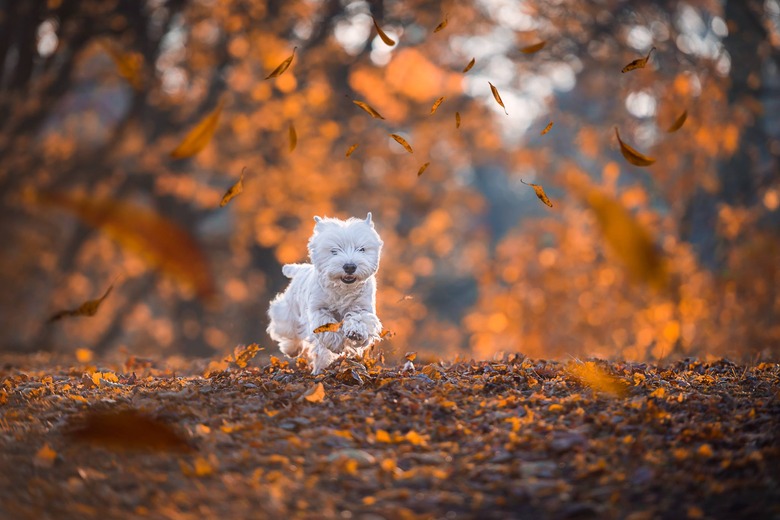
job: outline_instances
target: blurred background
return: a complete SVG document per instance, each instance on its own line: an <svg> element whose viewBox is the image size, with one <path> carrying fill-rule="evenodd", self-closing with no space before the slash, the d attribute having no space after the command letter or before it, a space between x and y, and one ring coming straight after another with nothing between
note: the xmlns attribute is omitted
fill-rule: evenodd
<svg viewBox="0 0 780 520"><path fill-rule="evenodd" d="M0 0L0 350L67 352L88 348L98 355L218 356L241 344L259 342L266 356L278 352L265 333L267 302L287 285L280 264L304 260L314 215L363 217L370 210L385 244L379 276L379 316L394 336L381 346L389 359L413 350L437 358L485 358L517 351L539 358L598 357L654 361L682 357L776 358L780 347L780 4L777 0L603 1L497 0L447 1L249 0ZM170 154L193 128L212 122L217 128L201 152L178 159ZM70 317L47 324L51 314L101 296L113 282L114 288L94 317ZM623 140L656 161L648 167L633 166L621 154L614 128ZM243 192L223 208L218 203L246 167ZM622 67L656 47L644 68L621 74ZM546 207L522 181L542 185L554 207ZM296 49L290 69L274 79L265 78ZM377 120L351 102L362 99L385 117ZM371 16L397 44L389 47L378 37ZM415 150L411 155L388 136L402 135ZM488 81L498 88L509 115L494 100ZM687 119L679 131L667 131L685 111ZM297 133L297 147L290 151L290 126ZM431 115L432 102L444 95L443 104ZM525 48L544 41L537 53Z"/></svg>

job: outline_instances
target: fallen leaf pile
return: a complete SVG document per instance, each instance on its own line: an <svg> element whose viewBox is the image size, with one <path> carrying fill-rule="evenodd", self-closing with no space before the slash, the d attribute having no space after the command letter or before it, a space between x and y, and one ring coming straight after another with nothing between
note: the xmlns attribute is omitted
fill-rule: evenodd
<svg viewBox="0 0 780 520"><path fill-rule="evenodd" d="M780 364L741 366L724 360L706 363L688 360L666 367L596 361L547 362L512 354L493 362L434 363L408 354L416 362L414 371L367 361L341 360L315 379L304 364L275 359L201 375L197 363L173 371L129 360L120 366L57 366L63 359L2 356L0 367L0 510L6 518L37 518L46 510L74 511L78 517L223 518L275 517L280 518L771 518L778 513L777 469L780 465ZM93 372L117 380L109 385L91 385Z"/></svg>

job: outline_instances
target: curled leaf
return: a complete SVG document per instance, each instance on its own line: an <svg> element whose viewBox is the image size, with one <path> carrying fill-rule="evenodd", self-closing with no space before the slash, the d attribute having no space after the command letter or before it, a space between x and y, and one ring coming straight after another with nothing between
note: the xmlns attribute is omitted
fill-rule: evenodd
<svg viewBox="0 0 780 520"><path fill-rule="evenodd" d="M178 159L187 158L195 155L204 149L212 138L216 130L224 103L224 99L222 99L214 110L198 122L196 126L188 133L176 149L171 152L171 157Z"/></svg>
<svg viewBox="0 0 780 520"><path fill-rule="evenodd" d="M427 169L430 164L430 162L426 162L419 168L418 173L417 172L418 177L422 175L425 170Z"/></svg>
<svg viewBox="0 0 780 520"><path fill-rule="evenodd" d="M687 110L684 111L667 130L668 133L673 133L680 129L684 124L687 118Z"/></svg>
<svg viewBox="0 0 780 520"><path fill-rule="evenodd" d="M552 122L551 120L546 126L540 133L540 135L544 135L548 133L552 128L554 124L553 120Z"/></svg>
<svg viewBox="0 0 780 520"><path fill-rule="evenodd" d="M395 333L387 329L383 329L380 333L379 335L380 339L383 339L387 337L391 337L395 335Z"/></svg>
<svg viewBox="0 0 780 520"><path fill-rule="evenodd" d="M499 105L504 109L506 115L508 115L508 113L504 104L501 98L498 90L493 84L489 82L490 87L494 98Z"/></svg>
<svg viewBox="0 0 780 520"><path fill-rule="evenodd" d="M413 153L413 149L405 139L399 135L395 134L390 134L390 135L393 139L404 147L404 149L410 153Z"/></svg>
<svg viewBox="0 0 780 520"><path fill-rule="evenodd" d="M149 208L128 202L106 198L98 199L77 195L51 193L37 195L36 201L41 205L57 207L69 211L85 223L99 229L126 249L141 256L150 266L176 278L193 288L200 297L208 299L215 295L214 285L207 259L197 243L187 231Z"/></svg>
<svg viewBox="0 0 780 520"><path fill-rule="evenodd" d="M470 61L462 71L463 73L467 73L474 66L476 61L473 57Z"/></svg>
<svg viewBox="0 0 780 520"><path fill-rule="evenodd" d="M329 323L325 324L318 327L314 329L313 333L317 334L327 332L337 332L341 327L344 321L339 321L341 322Z"/></svg>
<svg viewBox="0 0 780 520"><path fill-rule="evenodd" d="M535 44L521 48L520 51L525 54L532 54L537 52L541 50L546 45L546 41L542 41Z"/></svg>
<svg viewBox="0 0 780 520"><path fill-rule="evenodd" d="M315 403L323 401L325 394L324 385L320 382L313 384L302 396L302 400L303 399L309 402Z"/></svg>
<svg viewBox="0 0 780 520"><path fill-rule="evenodd" d="M455 115L456 129L460 128L461 122L461 117L459 112L456 112Z"/></svg>
<svg viewBox="0 0 780 520"><path fill-rule="evenodd" d="M521 179L521 183L522 183L533 188L536 195L544 204L550 207L554 207L550 200L545 193L543 187L539 185L531 183L526 183Z"/></svg>
<svg viewBox="0 0 780 520"><path fill-rule="evenodd" d="M297 144L297 134L294 126L293 123L290 123L289 128L289 151L292 152L295 148Z"/></svg>
<svg viewBox="0 0 780 520"><path fill-rule="evenodd" d="M366 103L358 100L353 100L353 103L360 107L362 109L369 114L374 118L379 119L386 119L379 114L376 110Z"/></svg>
<svg viewBox="0 0 780 520"><path fill-rule="evenodd" d="M223 207L229 203L232 199L238 195L243 192L243 183L246 167L243 167L241 173L240 178L234 185L229 188L223 196L220 203L220 207Z"/></svg>
<svg viewBox="0 0 780 520"><path fill-rule="evenodd" d="M347 151L345 156L348 157L350 157L354 151L358 148L359 144L358 143L354 143L356 144L351 145Z"/></svg>
<svg viewBox="0 0 780 520"><path fill-rule="evenodd" d="M653 164L656 160L647 156L646 156L621 140L617 127L615 127L615 131L620 147L621 152L625 159L630 163L637 166L648 166Z"/></svg>
<svg viewBox="0 0 780 520"><path fill-rule="evenodd" d="M433 32L436 33L442 30L447 27L448 23L448 19L446 16L445 19L437 25Z"/></svg>
<svg viewBox="0 0 780 520"><path fill-rule="evenodd" d="M638 69L646 68L645 67L652 53L657 48L653 47L651 49L645 57L639 58L634 60L625 66L620 72L624 73Z"/></svg>
<svg viewBox="0 0 780 520"><path fill-rule="evenodd" d="M372 20L379 36L386 45L391 46L395 45L396 42L385 33L382 29L377 22L375 18L372 17Z"/></svg>
<svg viewBox="0 0 780 520"><path fill-rule="evenodd" d="M290 66L293 60L295 55L295 51L297 50L297 45L293 50L291 55L286 59L278 66L265 78L266 80L277 77L284 73Z"/></svg>
<svg viewBox="0 0 780 520"><path fill-rule="evenodd" d="M431 110L430 115L433 115L441 104L445 98L444 95L436 100L432 106Z"/></svg>
<svg viewBox="0 0 780 520"><path fill-rule="evenodd" d="M407 352L405 355L405 359L408 361L413 361L416 359L417 355L417 353L413 351L411 352Z"/></svg>
<svg viewBox="0 0 780 520"><path fill-rule="evenodd" d="M117 68L118 73L137 91L142 90L144 85L143 70L143 56L135 52L123 52L114 44L108 40L101 40L101 45L113 60Z"/></svg>
<svg viewBox="0 0 780 520"><path fill-rule="evenodd" d="M90 317L96 315L101 304L106 299L113 289L113 282L101 297L97 299L87 301L81 304L78 308L71 310L65 310L57 312L48 320L50 323L61 319L65 317L82 316L88 316Z"/></svg>

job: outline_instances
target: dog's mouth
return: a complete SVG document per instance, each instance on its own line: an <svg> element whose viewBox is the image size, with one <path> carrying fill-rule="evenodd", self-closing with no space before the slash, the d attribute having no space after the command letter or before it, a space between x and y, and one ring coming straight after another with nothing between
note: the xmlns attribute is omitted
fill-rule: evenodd
<svg viewBox="0 0 780 520"><path fill-rule="evenodd" d="M357 279L357 277L353 275L345 275L341 277L341 281L346 284L350 284L354 283Z"/></svg>

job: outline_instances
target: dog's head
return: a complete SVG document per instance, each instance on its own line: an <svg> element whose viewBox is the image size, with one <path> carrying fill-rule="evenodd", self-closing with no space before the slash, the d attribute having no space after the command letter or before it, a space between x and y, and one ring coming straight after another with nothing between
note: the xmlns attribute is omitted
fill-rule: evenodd
<svg viewBox="0 0 780 520"><path fill-rule="evenodd" d="M365 219L350 218L346 221L334 218L314 217L315 223L314 232L308 243L309 254L312 262L319 275L332 284L347 286L364 281L376 273L379 265L380 255L383 243L374 228L370 212Z"/></svg>

